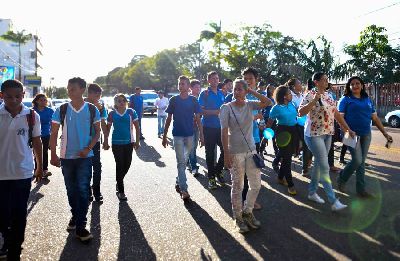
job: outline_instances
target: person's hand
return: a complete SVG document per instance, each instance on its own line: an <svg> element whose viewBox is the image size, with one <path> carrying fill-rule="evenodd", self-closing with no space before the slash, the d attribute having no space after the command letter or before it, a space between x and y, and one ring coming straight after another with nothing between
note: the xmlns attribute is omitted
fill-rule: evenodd
<svg viewBox="0 0 400 261"><path fill-rule="evenodd" d="M37 168L35 171L34 177L35 175L35 183L40 182L42 180L43 174L43 169L41 168Z"/></svg>
<svg viewBox="0 0 400 261"><path fill-rule="evenodd" d="M139 141L136 141L133 145L133 147L136 151L140 146L140 145Z"/></svg>
<svg viewBox="0 0 400 261"><path fill-rule="evenodd" d="M258 114L254 115L254 120L261 119L259 120L263 119L263 115L260 113L256 113Z"/></svg>
<svg viewBox="0 0 400 261"><path fill-rule="evenodd" d="M78 153L78 156L81 158L86 158L87 156L91 150L92 149L90 149L87 147L86 147Z"/></svg>
<svg viewBox="0 0 400 261"><path fill-rule="evenodd" d="M224 167L228 169L230 169L232 166L232 157L230 153L226 153L225 151L224 156Z"/></svg>
<svg viewBox="0 0 400 261"><path fill-rule="evenodd" d="M165 149L168 143L167 138L167 137L164 133L162 141L162 145Z"/></svg>
<svg viewBox="0 0 400 261"><path fill-rule="evenodd" d="M388 140L387 141L393 142L393 138L387 133L384 133L384 137Z"/></svg>
<svg viewBox="0 0 400 261"><path fill-rule="evenodd" d="M103 149L106 150L108 150L110 147L108 143L108 141L104 141L103 145Z"/></svg>
<svg viewBox="0 0 400 261"><path fill-rule="evenodd" d="M350 136L353 138L356 136L356 133L353 131L349 129L348 131Z"/></svg>
<svg viewBox="0 0 400 261"><path fill-rule="evenodd" d="M61 166L60 159L57 155L52 155L51 157L50 164L54 166L59 167Z"/></svg>
<svg viewBox="0 0 400 261"><path fill-rule="evenodd" d="M205 145L204 142L204 136L200 136L199 139L200 148L204 146Z"/></svg>
<svg viewBox="0 0 400 261"><path fill-rule="evenodd" d="M318 91L314 96L313 100L315 103L318 102L318 101L321 97L321 95Z"/></svg>

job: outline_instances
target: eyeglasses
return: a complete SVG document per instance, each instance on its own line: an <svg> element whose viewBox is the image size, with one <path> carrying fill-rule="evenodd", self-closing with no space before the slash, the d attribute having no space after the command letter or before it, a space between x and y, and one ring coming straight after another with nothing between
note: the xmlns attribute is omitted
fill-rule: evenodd
<svg viewBox="0 0 400 261"><path fill-rule="evenodd" d="M125 103L127 101L123 99L119 99L118 101L117 99L117 103Z"/></svg>

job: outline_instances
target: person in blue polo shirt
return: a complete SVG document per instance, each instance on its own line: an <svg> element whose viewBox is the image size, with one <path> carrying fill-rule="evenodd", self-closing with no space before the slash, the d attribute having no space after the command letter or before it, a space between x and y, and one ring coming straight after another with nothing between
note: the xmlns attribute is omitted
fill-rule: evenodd
<svg viewBox="0 0 400 261"><path fill-rule="evenodd" d="M129 107L135 110L137 114L138 118L139 125L140 129L140 139L144 139L144 137L142 131L142 127L141 122L143 114L143 98L141 95L141 89L140 87L136 87L135 90L135 94L131 95L129 101Z"/></svg>
<svg viewBox="0 0 400 261"><path fill-rule="evenodd" d="M209 181L208 188L216 190L217 186L215 178L217 177L220 184L224 185L225 181L222 172L224 165L224 158L221 137L221 128L219 116L220 108L224 103L225 98L223 93L218 89L219 77L217 72L213 71L208 73L207 78L208 82L210 85L206 90L202 91L199 97L199 103L202 109L202 121L204 133L205 147L206 161L208 172L208 177ZM215 164L215 148L218 144L221 153L216 165Z"/></svg>
<svg viewBox="0 0 400 261"><path fill-rule="evenodd" d="M57 167L61 167L67 192L68 200L71 210L72 216L67 227L69 231L75 230L75 236L83 242L86 242L94 236L85 228L87 220L86 216L88 211L90 183L92 175L92 158L94 155L92 150L98 141L100 136L100 114L98 109L92 104L84 101L83 97L86 87L86 81L78 77L76 77L69 80L67 85L68 95L71 101L60 106L53 115L50 141L51 153L51 164ZM62 136L60 150L60 158L56 151L59 126L62 125ZM95 129L95 135L91 135L91 129Z"/></svg>
<svg viewBox="0 0 400 261"><path fill-rule="evenodd" d="M355 148L349 147L352 158L351 160L341 172L338 178L338 189L343 192L345 184L354 172L356 172L356 190L359 197L366 198L373 196L365 190L365 182L364 178L365 174L365 162L368 152L371 140L371 119L389 142L392 141L392 137L387 133L377 115L372 101L365 90L365 85L362 79L357 76L352 76L347 82L345 89L344 96L339 100L338 107L338 111L343 115L345 120L351 129L360 137Z"/></svg>

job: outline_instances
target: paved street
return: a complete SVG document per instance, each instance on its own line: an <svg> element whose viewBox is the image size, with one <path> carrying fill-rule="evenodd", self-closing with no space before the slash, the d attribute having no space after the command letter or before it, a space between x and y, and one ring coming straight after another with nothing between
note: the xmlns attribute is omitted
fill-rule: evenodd
<svg viewBox="0 0 400 261"><path fill-rule="evenodd" d="M164 149L157 137L157 118L147 116L143 121L143 131L146 138L138 151L134 153L131 169L125 179L125 191L129 201L120 203L115 194L115 164L111 150L102 152L103 171L102 182L103 204L93 203L89 208L88 225L95 238L87 245L81 244L66 229L70 216L65 187L60 169L52 167L53 176L48 181L33 185L28 207L29 214L23 253L23 260L225 260L349 260L400 260L400 179L399 175L400 129L388 129L395 141L391 149L387 150L382 136L375 128L368 162L371 166L367 173L367 188L378 196L371 200L361 200L355 197L355 180L354 175L346 187L349 194L339 194L340 198L349 205L348 209L340 213L331 213L329 204L319 205L307 200L307 189L308 179L298 176L301 169L298 158L293 162L294 180L299 195L290 198L285 188L276 183L276 177L271 168L271 155L267 156L267 168L263 170L262 185L258 200L263 205L263 209L254 213L262 223L262 229L243 235L236 232L231 218L230 191L229 185L214 191L207 191L204 148L198 149L202 175L197 179L188 174L188 184L192 202L186 206L174 189L176 170L175 154L171 147ZM336 189L336 174L330 174ZM319 194L327 200L321 188ZM270 144L268 148L270 155L272 149Z"/></svg>

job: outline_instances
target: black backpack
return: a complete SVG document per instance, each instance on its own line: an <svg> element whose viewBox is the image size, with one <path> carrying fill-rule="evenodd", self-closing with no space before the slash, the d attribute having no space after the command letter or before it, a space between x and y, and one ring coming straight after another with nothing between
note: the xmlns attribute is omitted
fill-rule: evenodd
<svg viewBox="0 0 400 261"><path fill-rule="evenodd" d="M89 135L91 135L93 126L94 118L96 114L96 106L92 104L87 102L88 106L89 106L90 116L90 130ZM67 112L68 106L69 103L65 103L60 106L60 120L62 128L64 127L64 120Z"/></svg>
<svg viewBox="0 0 400 261"><path fill-rule="evenodd" d="M32 109L30 109L30 113L25 115L27 116L26 117L28 125L28 145L31 149L32 148L33 132L33 128L35 124L35 111Z"/></svg>

